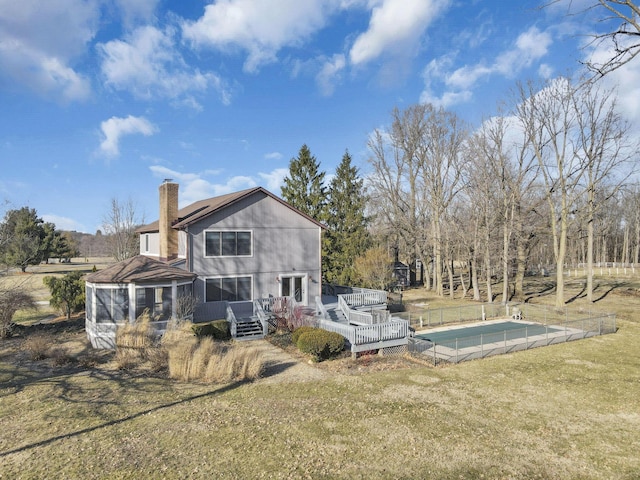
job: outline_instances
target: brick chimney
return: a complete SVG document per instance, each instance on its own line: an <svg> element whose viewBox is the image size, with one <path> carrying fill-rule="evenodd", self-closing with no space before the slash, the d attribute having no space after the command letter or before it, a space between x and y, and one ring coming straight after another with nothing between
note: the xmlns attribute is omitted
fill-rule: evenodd
<svg viewBox="0 0 640 480"><path fill-rule="evenodd" d="M172 225L178 217L178 193L179 185L171 179L165 179L159 188L159 252L160 260L165 261L171 260L177 258L178 252L178 232L172 228Z"/></svg>

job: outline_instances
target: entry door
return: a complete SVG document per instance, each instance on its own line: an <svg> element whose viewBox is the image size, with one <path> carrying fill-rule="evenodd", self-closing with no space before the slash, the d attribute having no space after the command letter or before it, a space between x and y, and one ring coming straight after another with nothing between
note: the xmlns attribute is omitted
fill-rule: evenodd
<svg viewBox="0 0 640 480"><path fill-rule="evenodd" d="M283 275L281 278L281 296L293 296L297 302L302 303L306 305L306 276L297 276Z"/></svg>

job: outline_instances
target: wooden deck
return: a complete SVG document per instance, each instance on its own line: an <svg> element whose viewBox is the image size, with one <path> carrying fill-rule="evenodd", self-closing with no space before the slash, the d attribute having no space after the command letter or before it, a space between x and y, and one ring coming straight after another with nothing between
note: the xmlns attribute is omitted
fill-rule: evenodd
<svg viewBox="0 0 640 480"><path fill-rule="evenodd" d="M319 327L342 335L348 340L352 354L360 352L408 345L409 334L409 321L397 319L388 314L386 307L386 292L381 292L377 297L369 291L365 295L344 297L340 295L336 297L325 296L316 298L316 314ZM374 312L384 312L384 315L378 315ZM367 310L358 309L366 305Z"/></svg>

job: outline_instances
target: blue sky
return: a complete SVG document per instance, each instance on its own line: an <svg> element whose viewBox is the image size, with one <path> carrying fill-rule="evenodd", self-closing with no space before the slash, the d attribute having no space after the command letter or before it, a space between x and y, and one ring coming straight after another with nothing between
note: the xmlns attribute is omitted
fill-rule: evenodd
<svg viewBox="0 0 640 480"><path fill-rule="evenodd" d="M391 110L426 101L451 109L473 125L496 112L496 103L507 98L518 80L538 80L580 71L580 61L603 52L587 45L588 34L606 26L585 15L566 16L569 3L575 11L591 2L584 0L564 1L539 11L539 1L383 0L218 0L214 1L112 0L0 0L0 212L27 205L60 228L94 233L101 225L112 198L132 199L147 222L157 219L157 187L165 177L180 182L181 205L203 198L260 185L278 194L290 160L305 142L328 175L333 173L347 148L364 175L367 169L367 138L373 130L389 124ZM631 122L640 119L640 61L607 77L608 86L619 86L623 113Z"/></svg>

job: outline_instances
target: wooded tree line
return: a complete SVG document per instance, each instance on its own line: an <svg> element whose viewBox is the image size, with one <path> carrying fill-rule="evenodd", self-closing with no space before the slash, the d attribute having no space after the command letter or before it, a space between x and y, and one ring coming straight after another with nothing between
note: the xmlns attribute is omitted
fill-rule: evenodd
<svg viewBox="0 0 640 480"><path fill-rule="evenodd" d="M405 260L412 264L418 259L425 267L424 286L442 296L447 290L452 297L457 285L477 299L493 300L492 279L502 279L502 300L523 299L523 280L526 273L551 263L556 276L556 305L564 305L564 268L569 263L586 263L588 270L587 297L591 299L594 261L638 262L640 249L640 225L638 217L638 188L631 176L638 146L618 112L615 94L589 82L560 78L541 85L520 85L510 105L504 106L499 115L485 120L475 131L451 112L426 104L412 106L403 111L394 110L390 127L375 131L369 140L371 173L369 185L370 207L376 230L392 245L399 248Z"/></svg>

